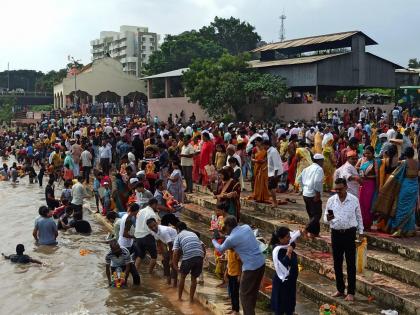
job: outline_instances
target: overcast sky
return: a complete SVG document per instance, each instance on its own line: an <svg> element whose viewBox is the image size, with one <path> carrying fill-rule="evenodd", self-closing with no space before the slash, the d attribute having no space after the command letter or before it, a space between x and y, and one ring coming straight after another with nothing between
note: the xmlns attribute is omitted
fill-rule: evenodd
<svg viewBox="0 0 420 315"><path fill-rule="evenodd" d="M247 21L253 25L264 41L278 41L280 24L279 17L284 10L286 17L286 39L353 30L361 30L378 42L379 45L370 47L369 51L406 67L409 58L415 57L420 58L420 0L410 0L283 0L36 0L3 0L0 5L0 71L6 70L8 61L11 69L34 69L44 71L62 68L67 62L67 55L72 55L86 63L90 62L90 40L98 38L101 30L118 30L120 25L148 26L150 31L162 34L177 34L185 30L196 29L208 24L215 16L228 17L233 16Z"/></svg>

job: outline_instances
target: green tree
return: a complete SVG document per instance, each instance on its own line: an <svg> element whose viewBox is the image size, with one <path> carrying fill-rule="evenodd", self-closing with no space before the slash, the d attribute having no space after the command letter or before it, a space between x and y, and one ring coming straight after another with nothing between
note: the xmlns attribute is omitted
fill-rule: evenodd
<svg viewBox="0 0 420 315"><path fill-rule="evenodd" d="M145 73L149 75L173 70L188 67L193 60L198 58L203 59L220 57L224 51L224 49L211 40L206 39L194 30L189 32L185 32L179 35L167 35L164 40L163 44L161 45L160 50L156 51L150 56L148 64L145 67Z"/></svg>
<svg viewBox="0 0 420 315"><path fill-rule="evenodd" d="M202 27L199 31L201 35L205 38L213 41L222 47L228 50L230 54L237 55L240 53L249 51L255 48L257 44L261 39L260 35L255 31L255 27L248 23L232 17L228 19L222 18L216 16L213 22L208 26Z"/></svg>
<svg viewBox="0 0 420 315"><path fill-rule="evenodd" d="M46 74L38 79L35 86L37 91L42 91L52 93L53 91L54 85L55 85L61 82L67 75L67 69L60 69L59 71L55 71L55 70L50 71Z"/></svg>
<svg viewBox="0 0 420 315"><path fill-rule="evenodd" d="M198 102L203 109L211 116L217 118L224 117L228 112L233 112L238 119L245 118L246 114L243 109L245 104L254 104L257 106L266 106L272 110L275 104L283 100L286 93L286 87L282 78L271 74L263 74L249 68L247 61L249 60L249 54L242 54L235 56L225 53L218 59L195 60L190 66L189 70L184 73L182 78L186 89L186 94L192 102ZM267 112L268 116L273 113Z"/></svg>
<svg viewBox="0 0 420 315"><path fill-rule="evenodd" d="M13 117L13 108L16 103L16 99L13 97L6 97L8 98L3 98L0 102L0 121L1 123L6 122L4 123L10 124L10 122Z"/></svg>
<svg viewBox="0 0 420 315"><path fill-rule="evenodd" d="M420 68L420 60L417 60L417 58L411 58L413 59L409 59L408 63L408 67L411 68Z"/></svg>

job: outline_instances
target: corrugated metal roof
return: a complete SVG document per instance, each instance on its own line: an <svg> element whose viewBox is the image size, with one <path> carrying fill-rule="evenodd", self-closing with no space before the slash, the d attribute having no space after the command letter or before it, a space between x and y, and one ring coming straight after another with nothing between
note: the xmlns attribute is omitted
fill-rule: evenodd
<svg viewBox="0 0 420 315"><path fill-rule="evenodd" d="M253 68L259 68L277 66L282 66L300 64L312 63L320 61L326 59L346 54L349 54L347 53L335 53L337 54L319 55L309 56L305 57L285 59L268 61L253 60L249 62L250 66Z"/></svg>
<svg viewBox="0 0 420 315"><path fill-rule="evenodd" d="M174 77L178 77L182 76L183 72L187 71L190 68L183 68L159 74L158 74L145 77L140 78L143 79L154 79L159 78Z"/></svg>
<svg viewBox="0 0 420 315"><path fill-rule="evenodd" d="M255 49L251 52L258 52L270 50L275 50L296 47L304 46L315 45L323 43L339 41L346 39L359 33L363 35L366 39L366 45L378 44L362 32L358 31L352 31L348 32L345 32L330 34L315 36L296 39L288 40L280 42L269 44Z"/></svg>

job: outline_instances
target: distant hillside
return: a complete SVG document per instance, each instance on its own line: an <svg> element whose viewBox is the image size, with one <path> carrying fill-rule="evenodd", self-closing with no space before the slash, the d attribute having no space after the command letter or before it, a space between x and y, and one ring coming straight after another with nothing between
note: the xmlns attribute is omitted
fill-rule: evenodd
<svg viewBox="0 0 420 315"><path fill-rule="evenodd" d="M66 77L67 71L73 64L69 64L64 68L57 71L53 70L46 73L40 71L32 70L10 70L10 90L22 89L26 91L32 91L53 93L53 88L55 84L59 83L62 79ZM0 89L7 89L8 85L8 71L4 71L0 73ZM83 64L77 63L77 68L80 69L83 67Z"/></svg>
<svg viewBox="0 0 420 315"><path fill-rule="evenodd" d="M45 75L42 71L28 70L10 70L10 90L20 89L24 89L26 91L34 91L37 80L41 79ZM7 71L2 71L4 72L0 72L0 88L8 88L8 75Z"/></svg>

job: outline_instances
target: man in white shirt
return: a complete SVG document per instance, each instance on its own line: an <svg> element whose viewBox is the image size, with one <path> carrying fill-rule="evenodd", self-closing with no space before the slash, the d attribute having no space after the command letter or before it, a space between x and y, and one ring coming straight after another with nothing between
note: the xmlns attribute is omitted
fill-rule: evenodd
<svg viewBox="0 0 420 315"><path fill-rule="evenodd" d="M231 144L227 146L226 151L227 155L226 162L226 166L229 166L229 161L228 163L229 158L233 157L237 160L238 164L239 167L242 168L242 164L241 157L237 154L236 154L235 150L235 146Z"/></svg>
<svg viewBox="0 0 420 315"><path fill-rule="evenodd" d="M305 229L308 236L312 238L319 236L320 230L320 221L322 213L322 205L321 194L323 190L323 183L324 173L322 168L324 159L323 155L318 153L313 156L314 163L304 169L297 179L298 182L303 192L303 197L309 218L309 222Z"/></svg>
<svg viewBox="0 0 420 315"><path fill-rule="evenodd" d="M283 172L282 162L278 150L272 146L269 140L266 140L262 143L267 151L268 173L268 188L270 191L272 199L272 203L275 208L278 205L276 195L276 191L278 187L279 177Z"/></svg>
<svg viewBox="0 0 420 315"><path fill-rule="evenodd" d="M276 133L277 138L280 138L282 135L287 133L287 131L281 126L276 130L275 134Z"/></svg>
<svg viewBox="0 0 420 315"><path fill-rule="evenodd" d="M133 203L128 206L127 213L123 215L120 222L120 226L118 238L118 243L122 246L126 248L132 253L135 251L134 240L135 238L132 232L133 224L133 218L136 218L140 208L137 203Z"/></svg>
<svg viewBox="0 0 420 315"><path fill-rule="evenodd" d="M315 129L312 125L309 130L306 131L305 136L305 141L307 145L311 148L313 146L314 142L315 133Z"/></svg>
<svg viewBox="0 0 420 315"><path fill-rule="evenodd" d="M357 197L359 197L359 191L361 179L360 180L359 174L355 166L358 160L357 151L351 150L346 152L347 161L340 167L336 170L334 176L334 181L338 178L342 178L346 179L348 187L348 192L352 194Z"/></svg>
<svg viewBox="0 0 420 315"><path fill-rule="evenodd" d="M192 176L193 162L193 158L195 154L195 150L191 143L191 136L187 134L184 138L184 144L181 150L181 155L180 153L181 160L181 164L182 172L186 182L186 193L192 193L193 191L193 180Z"/></svg>
<svg viewBox="0 0 420 315"><path fill-rule="evenodd" d="M155 238L158 242L158 244L162 249L161 251L163 256L162 265L163 263L164 274L167 278L167 282L170 286L172 278L174 280L173 287L177 287L177 270L173 268L173 265L169 263L172 261L172 253L173 243L177 235L177 231L173 228L168 226L159 225L154 218L150 218L146 222L148 226Z"/></svg>
<svg viewBox="0 0 420 315"><path fill-rule="evenodd" d="M83 176L85 180L86 183L89 184L89 177L90 171L92 167L92 155L88 149L88 147L86 146L80 157L82 165Z"/></svg>
<svg viewBox="0 0 420 315"><path fill-rule="evenodd" d="M355 132L355 128L352 124L348 129L348 138L350 139L354 137Z"/></svg>
<svg viewBox="0 0 420 315"><path fill-rule="evenodd" d="M392 139L395 139L397 135L397 133L398 127L395 125L387 131L386 136L387 134L388 141Z"/></svg>
<svg viewBox="0 0 420 315"><path fill-rule="evenodd" d="M108 143L109 142L106 139L102 140L102 145L99 149L99 153L100 163L104 175L109 175L110 167L111 169L112 157L112 150L111 152L112 145Z"/></svg>
<svg viewBox="0 0 420 315"><path fill-rule="evenodd" d="M400 112L398 109L398 107L394 107L394 108L391 113L392 115L393 121L393 125L396 125L398 123Z"/></svg>
<svg viewBox="0 0 420 315"><path fill-rule="evenodd" d="M364 228L360 206L358 198L351 194L347 193L347 185L346 180L342 178L338 178L335 182L335 188L337 194L329 198L327 202L324 214L324 221L330 225L335 274L337 291L332 297L340 297L344 296L345 286L343 275L343 257L345 254L347 269L347 279L348 283L346 301L354 301L356 281L356 232L359 232L359 239L363 234Z"/></svg>
<svg viewBox="0 0 420 315"><path fill-rule="evenodd" d="M77 182L72 186L72 190L71 194L72 196L72 200L70 206L73 208L74 214L78 211L81 215L81 219L82 219L83 213L83 209L82 211L83 205L83 199L87 197L87 194L85 189L82 183L83 183L83 179L82 175L77 177Z"/></svg>
<svg viewBox="0 0 420 315"><path fill-rule="evenodd" d="M158 202L155 198L149 200L148 206L138 212L137 217L135 231L134 235L136 240L137 254L136 265L137 269L139 269L141 261L145 258L147 251L150 255L151 259L149 266L149 273L152 273L154 268L156 264L157 254L156 241L146 223L148 219L153 218L157 221L159 218L157 214L157 210Z"/></svg>

